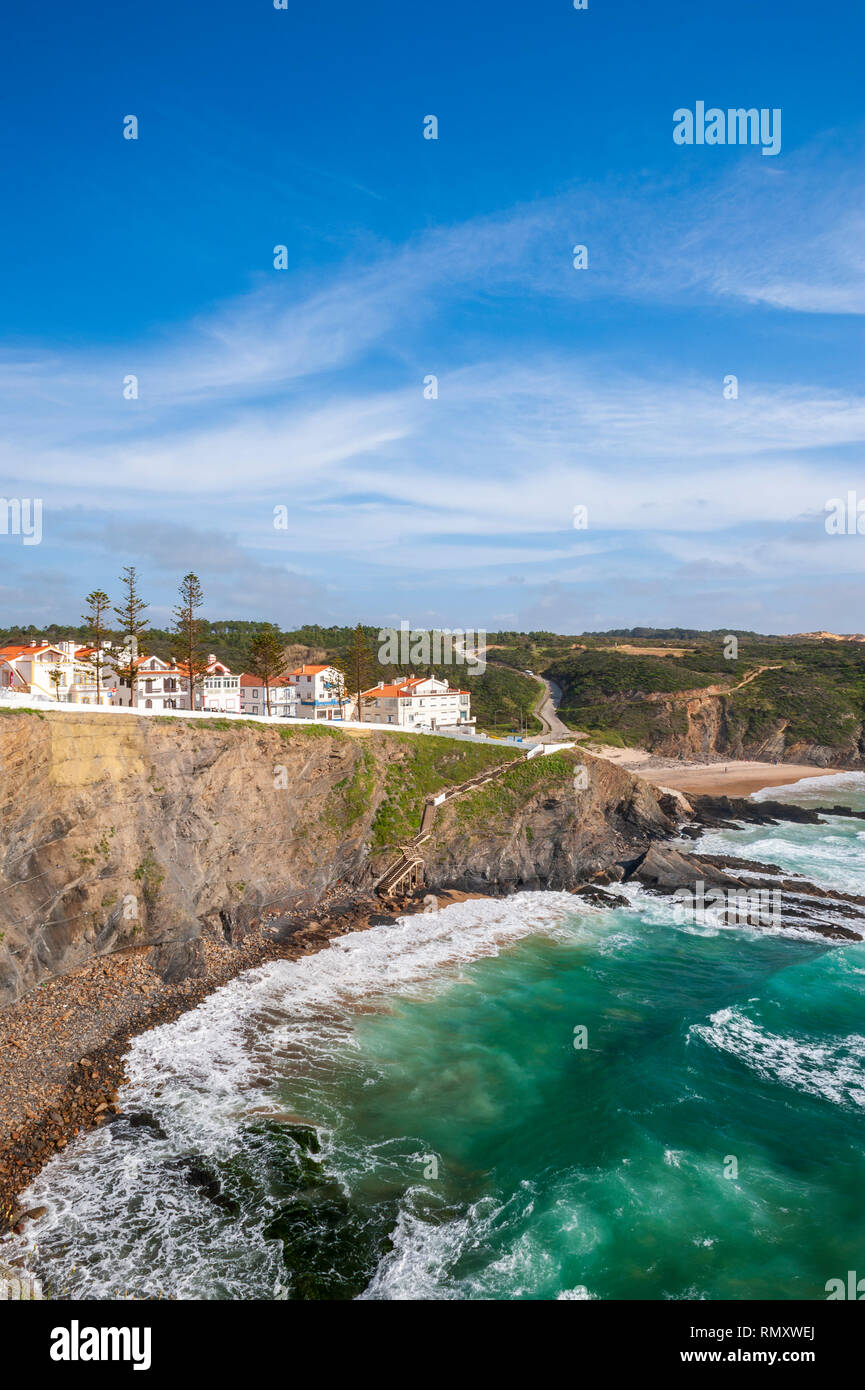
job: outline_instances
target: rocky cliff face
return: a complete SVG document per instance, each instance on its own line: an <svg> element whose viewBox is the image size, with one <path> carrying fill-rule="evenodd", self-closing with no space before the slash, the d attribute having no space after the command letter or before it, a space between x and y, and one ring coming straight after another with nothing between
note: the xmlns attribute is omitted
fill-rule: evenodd
<svg viewBox="0 0 865 1390"><path fill-rule="evenodd" d="M772 721L772 726L758 737L749 737L729 719L729 700L722 695L700 694L686 700L655 701L665 709L668 718L646 739L649 750L664 756L676 756L681 753L687 758L703 760L721 757L814 764L818 766L850 768L865 764L865 731L861 725L852 727L844 744L831 746L803 741L788 742L786 734L789 721L780 717Z"/></svg>
<svg viewBox="0 0 865 1390"><path fill-rule="evenodd" d="M426 883L433 889L449 886L471 891L510 891L521 888L569 889L632 859L648 842L671 833L675 823L666 814L675 810L656 789L604 759L594 759L581 750L578 754L547 756L513 770L468 798L455 800L442 809L429 843L423 847ZM577 761L587 769L587 786L574 785Z"/></svg>
<svg viewBox="0 0 865 1390"><path fill-rule="evenodd" d="M394 855L393 841L419 827L425 794L462 781L507 753L448 740L296 727L283 729L224 722L77 713L0 714L0 1007L13 1001L42 980L75 969L92 958L146 945L166 978L194 975L200 964L203 937L240 941L264 914L313 914L322 903L370 898L375 877ZM580 756L590 771L588 788L575 792L573 754L519 762L499 780L444 807L423 847L429 886L493 886L503 891L529 883L574 886L613 861L643 852L651 839L672 829L653 790L617 767Z"/></svg>

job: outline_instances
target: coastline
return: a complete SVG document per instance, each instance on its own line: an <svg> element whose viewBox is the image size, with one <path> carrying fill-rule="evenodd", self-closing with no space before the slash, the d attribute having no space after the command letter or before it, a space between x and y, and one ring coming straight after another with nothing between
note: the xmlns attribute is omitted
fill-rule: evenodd
<svg viewBox="0 0 865 1390"><path fill-rule="evenodd" d="M373 901L347 907L329 919L326 904L319 907L323 922L312 918L283 938L270 933L277 920L264 920L240 945L204 938L204 964L200 976L178 983L166 983L148 962L148 946L95 958L77 970L43 983L0 1013L0 1054L4 1056L3 1085L0 1094L0 1241L27 1220L30 1212L17 1200L53 1155L82 1133L106 1123L121 1112L117 1092L126 1079L123 1060L133 1038L178 1018L239 974L276 960L295 960L326 948L335 937L366 929L382 921L423 911L423 899L409 901L393 909ZM435 894L439 907L487 895L448 889Z"/></svg>
<svg viewBox="0 0 865 1390"><path fill-rule="evenodd" d="M336 937L425 910L421 896L396 904L369 899L338 905L325 899L304 923L271 914L254 923L241 942L226 942L216 932L202 935L203 959L195 978L167 982L150 963L150 948L144 945L96 958L71 973L44 982L0 1014L0 1048L4 1057L4 1080L0 1096L0 1240L29 1216L17 1200L49 1160L79 1134L109 1122L120 1111L118 1092L125 1079L123 1060L132 1039L189 1011L236 976L277 959L294 960L325 948ZM658 787L686 794L744 797L760 789L850 770L755 761L703 764L653 756L644 750L605 748L601 756ZM438 907L495 894L441 888L433 893Z"/></svg>
<svg viewBox="0 0 865 1390"><path fill-rule="evenodd" d="M828 776L838 773L861 770L855 768L819 766L814 764L775 763L756 760L733 760L701 763L657 756L641 749L621 749L605 745L599 755L660 788L668 788L685 794L740 797L746 797L764 789L790 785L809 778Z"/></svg>

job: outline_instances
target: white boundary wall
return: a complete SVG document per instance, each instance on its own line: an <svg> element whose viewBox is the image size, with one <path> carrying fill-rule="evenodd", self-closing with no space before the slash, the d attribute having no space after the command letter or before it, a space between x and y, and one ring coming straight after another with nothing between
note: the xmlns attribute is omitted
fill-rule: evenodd
<svg viewBox="0 0 865 1390"><path fill-rule="evenodd" d="M177 710L170 711L135 709L129 707L76 704L0 691L0 706L17 707L41 712L49 710L69 714L117 715L123 717L171 719L221 719L268 726L293 725L344 730L348 728L355 730L363 729L388 734L409 734L421 737L451 738L455 741L470 741L494 747L498 745L529 749L528 756L558 752L576 746L573 742L540 745L529 738L521 739L514 737L498 739L483 734L442 730L430 731L407 727L375 724L365 722L336 720L332 721L272 716L258 716L209 710L201 711Z"/></svg>

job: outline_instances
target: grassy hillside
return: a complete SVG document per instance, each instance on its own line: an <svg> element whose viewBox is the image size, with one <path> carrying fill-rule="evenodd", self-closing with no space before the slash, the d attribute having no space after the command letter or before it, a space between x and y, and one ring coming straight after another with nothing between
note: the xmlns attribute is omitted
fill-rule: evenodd
<svg viewBox="0 0 865 1390"><path fill-rule="evenodd" d="M659 746L685 737L689 726L683 704L647 702L646 695L663 695L710 686L730 689L758 667L773 666L726 699L728 742L755 745L773 736L784 724L784 746L807 744L847 751L854 760L865 723L865 643L739 633L636 629L629 631L553 638L550 634L498 635L495 659L526 667L557 681L563 692L560 714L568 725L621 745ZM730 634L738 638L737 659L726 660L724 652Z"/></svg>

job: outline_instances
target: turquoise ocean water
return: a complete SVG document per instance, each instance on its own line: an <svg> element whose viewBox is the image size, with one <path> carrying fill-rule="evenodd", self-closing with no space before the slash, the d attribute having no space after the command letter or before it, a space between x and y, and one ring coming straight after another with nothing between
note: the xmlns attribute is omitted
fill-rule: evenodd
<svg viewBox="0 0 865 1390"><path fill-rule="evenodd" d="M145 1034L132 1047L122 1120L79 1140L46 1168L28 1195L50 1211L19 1243L58 1296L113 1297L125 1293L186 1298L547 1299L824 1299L826 1281L865 1266L865 945L834 945L811 935L677 922L668 902L633 889L621 910L587 909L562 893L525 893L500 901L469 902L340 940L318 956L274 964L239 978L176 1023ZM865 822L834 820L826 827L782 825L706 835L702 847L772 862L830 887L865 893ZM865 776L848 773L806 783L780 795L803 804L835 803L865 808Z"/></svg>

